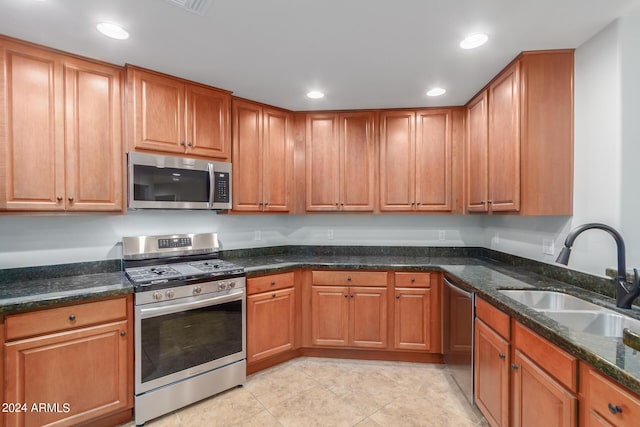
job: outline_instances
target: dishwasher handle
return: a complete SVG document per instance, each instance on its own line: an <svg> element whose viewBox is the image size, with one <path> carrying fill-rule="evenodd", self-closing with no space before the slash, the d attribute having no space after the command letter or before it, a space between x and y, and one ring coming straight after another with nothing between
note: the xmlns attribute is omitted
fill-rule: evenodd
<svg viewBox="0 0 640 427"><path fill-rule="evenodd" d="M444 283L451 291L464 296L470 299L474 296L472 292L468 292L462 289L453 283L445 276L444 279Z"/></svg>

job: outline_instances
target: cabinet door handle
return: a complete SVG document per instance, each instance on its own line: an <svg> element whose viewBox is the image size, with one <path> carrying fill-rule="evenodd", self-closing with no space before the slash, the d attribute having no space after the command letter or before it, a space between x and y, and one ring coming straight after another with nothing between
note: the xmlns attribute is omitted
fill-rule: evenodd
<svg viewBox="0 0 640 427"><path fill-rule="evenodd" d="M349 296L352 298L354 298L354 295L352 294Z"/></svg>
<svg viewBox="0 0 640 427"><path fill-rule="evenodd" d="M72 202L74 201L74 197L73 196L69 196L68 199L71 203Z"/></svg>
<svg viewBox="0 0 640 427"><path fill-rule="evenodd" d="M180 144L181 146L185 146L185 141L181 141Z"/></svg>
<svg viewBox="0 0 640 427"><path fill-rule="evenodd" d="M124 337L125 335L126 337L126 330L125 332L124 330L120 332L120 336Z"/></svg>
<svg viewBox="0 0 640 427"><path fill-rule="evenodd" d="M62 201L63 199L63 197L62 196L58 196L56 197L57 201Z"/></svg>
<svg viewBox="0 0 640 427"><path fill-rule="evenodd" d="M348 294L344 294L344 297L347 298L350 296Z"/></svg>
<svg viewBox="0 0 640 427"><path fill-rule="evenodd" d="M69 315L69 319L70 321L74 321L76 320L76 316L74 314L70 314L72 315Z"/></svg>
<svg viewBox="0 0 640 427"><path fill-rule="evenodd" d="M186 144L190 147L193 147L193 143L191 141Z"/></svg>
<svg viewBox="0 0 640 427"><path fill-rule="evenodd" d="M499 358L504 360L506 357L506 355L501 353L499 354Z"/></svg>
<svg viewBox="0 0 640 427"><path fill-rule="evenodd" d="M619 413L622 413L622 409L621 407L617 405L612 405L614 404L610 403L608 404L608 408L611 414L616 415Z"/></svg>
<svg viewBox="0 0 640 427"><path fill-rule="evenodd" d="M514 369L514 371L519 369L519 366L515 364L512 364L511 367L513 371Z"/></svg>
<svg viewBox="0 0 640 427"><path fill-rule="evenodd" d="M400 295L396 295L396 299L400 299L401 296Z"/></svg>

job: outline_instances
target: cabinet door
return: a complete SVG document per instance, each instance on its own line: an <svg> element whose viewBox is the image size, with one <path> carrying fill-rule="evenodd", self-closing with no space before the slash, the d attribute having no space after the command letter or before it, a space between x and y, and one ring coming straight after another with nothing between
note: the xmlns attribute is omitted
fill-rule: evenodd
<svg viewBox="0 0 640 427"><path fill-rule="evenodd" d="M137 148L173 153L184 153L186 148L185 133L185 85L179 80L135 69L129 67L128 78L133 86L133 146Z"/></svg>
<svg viewBox="0 0 640 427"><path fill-rule="evenodd" d="M416 160L416 210L423 211L446 212L452 210L451 195L451 167L452 163L451 114L451 110L429 110L427 111L417 111L416 116L416 148L415 152Z"/></svg>
<svg viewBox="0 0 640 427"><path fill-rule="evenodd" d="M373 131L374 121L374 113L366 112L340 114L340 209L346 211L374 211L374 196L375 182L374 178L375 156L374 135Z"/></svg>
<svg viewBox="0 0 640 427"><path fill-rule="evenodd" d="M411 211L415 206L415 113L406 111L381 112L380 120L381 124L380 137L380 211Z"/></svg>
<svg viewBox="0 0 640 427"><path fill-rule="evenodd" d="M263 112L263 172L264 210L272 212L288 212L290 208L290 196L293 177L293 162L289 134L290 115L280 110L265 108Z"/></svg>
<svg viewBox="0 0 640 427"><path fill-rule="evenodd" d="M262 155L262 111L261 107L253 103L234 100L233 105L233 195L234 198L233 211L239 211L254 212L261 211L264 201L262 179L262 168L263 164Z"/></svg>
<svg viewBox="0 0 640 427"><path fill-rule="evenodd" d="M230 94L225 92L200 86L186 84L185 88L187 119L187 128L186 137L187 153L200 156L224 160L230 160Z"/></svg>
<svg viewBox="0 0 640 427"><path fill-rule="evenodd" d="M0 125L0 208L5 209L30 210L63 210L65 206L64 161L64 127L62 90L63 86L61 64L55 55L41 50L22 46L16 46L3 40L0 44Z"/></svg>
<svg viewBox="0 0 640 427"><path fill-rule="evenodd" d="M577 398L520 351L516 350L513 357L514 371L513 410L513 427L538 425L564 427L577 426Z"/></svg>
<svg viewBox="0 0 640 427"><path fill-rule="evenodd" d="M424 288L395 288L394 317L394 345L396 349L415 350L421 350L425 351L431 349L430 319L431 295L431 290Z"/></svg>
<svg viewBox="0 0 640 427"><path fill-rule="evenodd" d="M295 329L295 299L293 287L281 290L253 295L247 297L247 362L249 363L292 349L294 345Z"/></svg>
<svg viewBox="0 0 640 427"><path fill-rule="evenodd" d="M337 114L308 114L306 120L306 211L335 211L339 209L339 126Z"/></svg>
<svg viewBox="0 0 640 427"><path fill-rule="evenodd" d="M474 380L474 391L476 403L492 427L509 426L509 374L510 368L509 343L476 317L475 324Z"/></svg>
<svg viewBox="0 0 640 427"><path fill-rule="evenodd" d="M356 347L379 348L387 348L387 292L386 288L373 287L349 287L349 294L350 305L349 310L349 345Z"/></svg>
<svg viewBox="0 0 640 427"><path fill-rule="evenodd" d="M55 423L74 425L130 406L132 397L129 393L127 320L67 332L54 334L12 342L5 344L5 401L10 402L23 402L30 408L35 403L45 403L56 405L57 410L23 412L6 414L7 425L18 426L40 426Z"/></svg>
<svg viewBox="0 0 640 427"><path fill-rule="evenodd" d="M337 346L345 346L348 344L349 300L349 287L323 286L312 286L311 316L312 336L312 341L313 345Z"/></svg>
<svg viewBox="0 0 640 427"><path fill-rule="evenodd" d="M82 211L118 211L122 209L124 151L122 146L121 95L121 70L116 68L78 61L66 60L64 65L65 91L65 125L66 163L66 209Z"/></svg>
<svg viewBox="0 0 640 427"><path fill-rule="evenodd" d="M519 63L515 63L512 67L506 70L489 88L489 197L492 211L518 211L520 207L520 128Z"/></svg>
<svg viewBox="0 0 640 427"><path fill-rule="evenodd" d="M466 186L467 190L466 199L466 209L470 212L487 212L489 207L487 202L488 198L488 130L487 92L485 90L467 105L467 130L466 153Z"/></svg>

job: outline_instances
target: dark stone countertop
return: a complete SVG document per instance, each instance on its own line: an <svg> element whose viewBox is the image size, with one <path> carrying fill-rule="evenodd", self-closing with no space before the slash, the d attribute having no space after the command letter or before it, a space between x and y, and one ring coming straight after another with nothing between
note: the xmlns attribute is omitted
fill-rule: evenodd
<svg viewBox="0 0 640 427"><path fill-rule="evenodd" d="M615 302L612 298L551 278L547 274L548 264L535 270L546 274L538 274L520 260L510 262L503 257L498 261L484 257L480 254L437 254L445 256L432 256L427 250L414 255L406 254L378 254L356 255L349 253L336 254L280 253L258 256L242 255L227 258L232 262L245 267L248 277L305 268L380 270L441 270L456 283L472 291L574 356L590 364L640 395L640 353L624 345L621 338L609 338L582 333L570 332L562 325L500 293L498 289L529 289L536 288L557 290L578 296L616 311ZM6 314L35 308L131 293L134 289L119 268L119 264L112 264L78 268L73 263L66 268L55 266L53 270L38 268L0 270L0 313ZM640 319L640 310L635 308L621 312ZM51 271L55 271L55 277L50 278Z"/></svg>
<svg viewBox="0 0 640 427"><path fill-rule="evenodd" d="M573 285L488 259L469 257L394 256L374 255L357 256L351 255L292 255L283 254L278 255L232 259L234 263L244 266L248 277L305 268L381 270L440 270L462 287L474 292L523 324L574 356L590 364L602 372L640 395L640 353L624 345L621 338L604 337L590 334L570 331L564 326L500 293L498 289L543 289L561 291L590 301L609 309L640 319L640 309L624 310L616 308L614 299Z"/></svg>

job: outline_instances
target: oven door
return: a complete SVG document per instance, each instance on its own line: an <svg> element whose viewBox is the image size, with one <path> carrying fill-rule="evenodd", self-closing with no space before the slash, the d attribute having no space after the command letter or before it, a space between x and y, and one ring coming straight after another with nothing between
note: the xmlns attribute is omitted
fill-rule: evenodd
<svg viewBox="0 0 640 427"><path fill-rule="evenodd" d="M135 391L136 395L244 359L246 355L246 301L244 289L237 289L221 295L205 295L186 298L180 300L155 303L136 307L135 326Z"/></svg>

